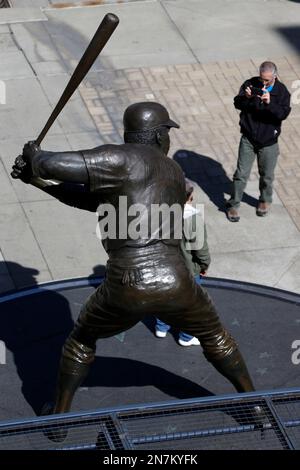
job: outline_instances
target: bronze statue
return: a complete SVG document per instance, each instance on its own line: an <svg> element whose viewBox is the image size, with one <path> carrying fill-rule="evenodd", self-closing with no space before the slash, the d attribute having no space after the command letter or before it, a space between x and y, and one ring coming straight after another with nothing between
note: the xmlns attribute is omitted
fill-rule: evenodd
<svg viewBox="0 0 300 470"><path fill-rule="evenodd" d="M142 238L132 239L127 232L125 237L107 238L106 247L109 256L105 280L86 302L72 331L63 348L58 379L54 413L63 413L69 410L75 392L87 375L95 354L96 341L100 338L110 337L130 328L149 314L157 313L164 322L199 339L206 359L224 376L232 383L238 392L248 392L254 390L247 368L236 343L222 325L215 308L207 293L195 283L185 263L180 247L180 240L175 237L173 227L168 238L161 238L159 229ZM33 141L24 146L23 155L17 158L13 167L13 175L42 189L65 203L93 211L100 205L109 203L118 213L120 197L126 197L129 206L139 202L150 212L151 205L169 204L179 204L182 210L186 199L184 175L178 164L168 157L170 128L180 126L171 120L165 107L155 102L141 102L128 107L124 114L124 145L103 145L89 150L61 152L42 151ZM52 184L50 180L59 180L60 184Z"/></svg>

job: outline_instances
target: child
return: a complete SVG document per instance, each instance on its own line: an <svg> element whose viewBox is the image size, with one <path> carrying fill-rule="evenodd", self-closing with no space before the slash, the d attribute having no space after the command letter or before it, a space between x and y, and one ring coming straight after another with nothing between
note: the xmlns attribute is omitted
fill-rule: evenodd
<svg viewBox="0 0 300 470"><path fill-rule="evenodd" d="M198 250L194 250L190 249L186 235L192 235L191 231L193 226L193 220L198 212L192 204L193 200L193 196L194 188L187 179L186 182L186 196L187 198L183 214L185 230L182 237L181 248L188 267L194 276L200 276L200 278L206 274L211 260L207 240L207 234L205 224L204 227L204 242L202 248ZM178 342L181 346L199 345L200 343L198 339L185 333L180 330ZM165 338L171 326L163 322L158 318L156 318L155 335L159 338Z"/></svg>

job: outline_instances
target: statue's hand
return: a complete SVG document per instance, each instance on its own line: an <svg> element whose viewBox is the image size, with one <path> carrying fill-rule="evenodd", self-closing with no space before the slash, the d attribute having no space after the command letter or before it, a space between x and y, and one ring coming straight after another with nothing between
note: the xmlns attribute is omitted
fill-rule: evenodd
<svg viewBox="0 0 300 470"><path fill-rule="evenodd" d="M12 178L16 179L20 179L25 183L29 183L31 179L32 175L31 165L29 163L25 161L22 155L19 155L15 160L14 164L12 168L13 171L11 173Z"/></svg>
<svg viewBox="0 0 300 470"><path fill-rule="evenodd" d="M27 162L31 162L34 156L36 155L41 151L40 146L39 146L34 142L36 141L30 141L26 143L23 148L23 155L22 153L23 159Z"/></svg>

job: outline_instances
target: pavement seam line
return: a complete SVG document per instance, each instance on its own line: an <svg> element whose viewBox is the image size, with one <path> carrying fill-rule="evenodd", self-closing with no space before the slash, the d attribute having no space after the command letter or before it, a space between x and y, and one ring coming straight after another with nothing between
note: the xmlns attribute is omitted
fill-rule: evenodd
<svg viewBox="0 0 300 470"><path fill-rule="evenodd" d="M59 58L65 69L66 73L70 79L71 74L68 69L68 64L64 57L61 53L53 39L50 33L46 27L46 25L44 25L44 27L55 50ZM81 101L91 118L95 129L94 130L98 132L99 135L101 135L94 119L89 109L86 104L85 100L84 100L80 91L80 84L77 89L78 95ZM73 148L70 141L69 142L68 136L64 131L62 126L60 126L67 141L71 148ZM39 82L44 92L44 89L40 81ZM52 106L47 97L48 101L52 108ZM85 82L83 80L81 83Z"/></svg>
<svg viewBox="0 0 300 470"><path fill-rule="evenodd" d="M52 113L53 107L53 106L47 94L46 93L42 83L37 73L27 57L25 51L23 50L14 34L14 33L10 26L9 27L10 31L12 35L14 43L15 43L18 48L22 53L23 54L25 59L30 66L39 85L46 99L46 100L50 106ZM58 119L55 121L62 131L62 134L65 135L64 130ZM52 43L53 43L52 39L50 34L46 31ZM53 74L53 76L62 75L61 73L59 74ZM68 76L70 75L67 70L66 72ZM61 58L61 56L59 53L59 57ZM66 64L63 61L64 65ZM58 51L56 47L57 53Z"/></svg>
<svg viewBox="0 0 300 470"><path fill-rule="evenodd" d="M291 261L288 266L283 272L276 283L275 282L274 287L276 287L287 272L300 260L300 255L297 255L296 258Z"/></svg>
<svg viewBox="0 0 300 470"><path fill-rule="evenodd" d="M41 247L38 239L37 238L31 223L23 206L23 202L20 202L20 205L25 218L32 233L34 239L36 243L47 268L52 279L54 280L53 274L48 263L46 258Z"/></svg>
<svg viewBox="0 0 300 470"><path fill-rule="evenodd" d="M24 215L26 221L36 243L41 255L42 259L43 259L51 277L53 280L53 274L44 255L38 240L37 239L32 226L23 206L23 201L20 200L16 191L14 189L18 203L15 204L19 204ZM27 63L29 61L28 60L22 48L20 48L18 43L10 26L9 25L10 34L11 32L14 41L16 45L20 50L23 54L26 59ZM8 178L10 182L10 176L7 171L5 165L2 166L4 166L4 170L6 173L8 177ZM16 286L14 279L12 283ZM8 269L8 271L11 278L12 276ZM34 70L32 69L33 70L36 77L37 79L37 76ZM5 262L5 257L4 260Z"/></svg>
<svg viewBox="0 0 300 470"><path fill-rule="evenodd" d="M14 43L18 49L23 55L26 61L33 73L36 78L37 76L37 74L34 68L28 58L23 48L22 48L17 40L10 24L9 23L8 28L10 33L12 37L12 39Z"/></svg>
<svg viewBox="0 0 300 470"><path fill-rule="evenodd" d="M189 44L184 36L179 29L176 24L171 17L168 11L162 2L159 0L158 2L161 6L170 22L181 38L186 45L189 51L196 61L197 64L201 64L200 63L197 57Z"/></svg>
<svg viewBox="0 0 300 470"><path fill-rule="evenodd" d="M28 224L30 230L41 254L41 256L44 261L48 271L52 279L54 280L53 274L44 255L40 245L39 242L36 237L32 226L29 219L28 219L27 215L23 206L24 201L20 200L17 193L13 187L17 200L17 202L13 203L9 203L11 204L15 204L21 207L21 209L24 215L25 219ZM7 175L10 182L10 184L12 184L10 178L10 176L4 164L3 163L4 170ZM12 281L17 289L16 284L6 264L7 269L9 274L12 279ZM2 251L4 261L7 262ZM2 158L1 161L2 163Z"/></svg>
<svg viewBox="0 0 300 470"><path fill-rule="evenodd" d="M1 205L12 204L19 202L19 200L18 195L12 183L10 175L7 170L2 157L0 157L0 162L6 175L7 175L9 183L13 192L16 197L16 202L13 202L7 203L8 202L0 203Z"/></svg>
<svg viewBox="0 0 300 470"><path fill-rule="evenodd" d="M11 282L14 287L14 289L17 289L17 287L14 279L9 269L8 265L6 261L2 250L0 246L0 253L2 258L5 265L6 273L5 272L1 274L4 275L6 279L8 275L8 280L11 281ZM0 291L1 293L1 294L6 292L4 291L5 292ZM1 260L0 262L2 262Z"/></svg>

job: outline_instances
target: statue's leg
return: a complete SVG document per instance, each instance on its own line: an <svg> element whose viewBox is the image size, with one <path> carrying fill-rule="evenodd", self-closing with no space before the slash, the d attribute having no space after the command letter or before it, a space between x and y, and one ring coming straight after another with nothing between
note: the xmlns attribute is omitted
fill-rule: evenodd
<svg viewBox="0 0 300 470"><path fill-rule="evenodd" d="M223 327L223 335L219 337L218 344L222 344L221 350L228 344L234 345L236 347L230 353L224 356L223 352L220 351L220 355L216 354L211 357L207 351L204 352L206 357L216 369L219 372L231 382L238 392L251 392L255 390L245 362L233 339ZM250 408L246 407L244 414L248 423L252 421L256 429L261 431L261 436L263 439L263 434L264 424L267 418L263 409L259 404ZM217 353L218 345L213 352Z"/></svg>
<svg viewBox="0 0 300 470"><path fill-rule="evenodd" d="M103 296L103 283L97 288L87 300L82 308L73 330L64 345L60 362L56 388L55 407L52 413L60 413L69 412L73 398L76 391L80 386L88 374L90 366L94 359L96 347L96 341L101 335L101 331L106 329L102 307L104 303ZM110 337L110 334L105 335Z"/></svg>
<svg viewBox="0 0 300 470"><path fill-rule="evenodd" d="M69 411L71 406L74 395L76 391L80 386L88 374L89 368L94 358L95 352L95 347L86 346L73 338L74 329L70 336L67 340L64 346L61 358L59 369L56 389L55 404L47 403L43 406L41 413L43 415L65 413ZM45 435L51 440L55 442L61 442L65 440L67 436L68 430L68 426L57 426L45 431Z"/></svg>
<svg viewBox="0 0 300 470"><path fill-rule="evenodd" d="M186 306L186 311L173 314L169 314L165 317L161 315L162 320L183 331L198 338L203 349L203 352L208 361L225 377L232 383L238 392L247 392L254 391L254 387L249 373L243 358L234 339L223 326L220 320L217 312L208 294L199 286L197 286L190 294L186 296L188 300Z"/></svg>
<svg viewBox="0 0 300 470"><path fill-rule="evenodd" d="M204 353L206 357L216 369L219 372L231 382L238 392L251 392L255 390L253 383L242 355L237 347L237 345L227 331L222 326L223 332L219 337L217 343L213 349L215 354L211 355L212 351L204 350ZM263 409L260 405L256 405L245 409L245 416L249 422L253 421L254 427L262 432L261 437L263 437L264 424L267 422L267 417ZM225 355L226 345L233 347L232 351Z"/></svg>
<svg viewBox="0 0 300 470"><path fill-rule="evenodd" d="M247 368L246 364L235 340L223 326L219 319L218 315L212 303L209 298L209 301L204 309L203 318L203 325L199 339L201 343L205 357L216 369L219 372L231 382L238 392L250 392L255 390L254 386Z"/></svg>
<svg viewBox="0 0 300 470"><path fill-rule="evenodd" d="M250 392L255 390L254 386L249 373L245 362L242 355L237 347L235 343L235 348L228 354L224 356L221 352L221 355L215 354L211 357L204 349L204 353L209 362L215 367L218 372L219 372L231 382L238 392ZM223 343L225 346L227 340L226 336L229 335L224 329L223 337L220 337L220 340L225 342ZM230 337L231 346L234 340Z"/></svg>
<svg viewBox="0 0 300 470"><path fill-rule="evenodd" d="M217 312L211 300L206 292L199 288L198 295L202 297L200 317L202 324L200 331L200 335L199 339L203 348L204 355L211 364L225 377L231 382L238 392L250 392L255 390L245 362L234 339L223 326L220 320Z"/></svg>
<svg viewBox="0 0 300 470"><path fill-rule="evenodd" d="M162 320L183 331L198 338L201 344L205 357L215 368L220 373L229 380L238 392L251 392L255 390L253 383L244 360L234 339L222 325L212 301L203 289L198 289L197 296L200 302L188 305L188 309L184 312L174 315L170 314L163 317L161 315ZM254 406L245 412L245 416L248 416L248 420L252 420L257 429L262 430L266 418L261 406Z"/></svg>
<svg viewBox="0 0 300 470"><path fill-rule="evenodd" d="M68 412L71 406L72 400L76 391L80 386L88 374L90 366L94 359L95 351L95 347L92 348L81 343L74 339L71 335L67 340L64 346L59 369L56 394L55 406L53 412L56 413L61 413Z"/></svg>

